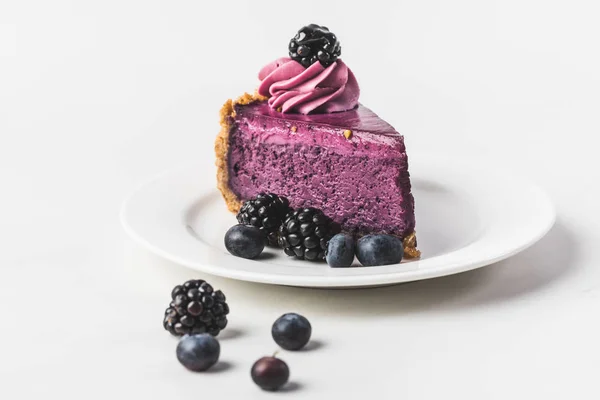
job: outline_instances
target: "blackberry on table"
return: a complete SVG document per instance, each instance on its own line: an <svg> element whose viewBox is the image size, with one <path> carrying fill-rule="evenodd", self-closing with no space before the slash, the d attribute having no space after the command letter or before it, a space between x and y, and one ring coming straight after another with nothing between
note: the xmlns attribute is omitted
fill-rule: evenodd
<svg viewBox="0 0 600 400"><path fill-rule="evenodd" d="M293 211L288 214L279 229L279 244L287 255L311 261L321 261L325 259L325 254L329 241L335 234L339 232L339 227L320 210L313 208L305 208Z"/></svg>
<svg viewBox="0 0 600 400"><path fill-rule="evenodd" d="M171 293L172 300L169 306L166 310L163 322L163 327L173 335L180 336L187 334L197 334L208 333L216 337L227 325L227 315L229 311L225 296L220 290L215 291L210 284L203 280L190 280L181 285L176 286Z"/></svg>
<svg viewBox="0 0 600 400"><path fill-rule="evenodd" d="M335 34L329 31L328 27L311 24L300 29L296 35L291 39L288 48L290 57L304 66L307 67L318 61L325 67L329 66L337 60L341 54L341 46Z"/></svg>
<svg viewBox="0 0 600 400"><path fill-rule="evenodd" d="M290 211L289 202L287 198L268 193L261 193L252 199L245 201L237 215L237 219L240 224L255 226L263 231L267 239L268 246L277 246L278 243L277 230L287 213Z"/></svg>

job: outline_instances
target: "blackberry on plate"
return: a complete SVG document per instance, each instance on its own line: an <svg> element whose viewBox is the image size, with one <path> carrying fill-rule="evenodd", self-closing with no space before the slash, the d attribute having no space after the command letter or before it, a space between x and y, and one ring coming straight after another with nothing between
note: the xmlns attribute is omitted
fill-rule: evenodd
<svg viewBox="0 0 600 400"><path fill-rule="evenodd" d="M229 314L229 308L224 294L220 290L214 291L213 287L207 282L203 280L190 280L182 284L177 286L173 289L171 294L172 300L169 306L166 310L163 322L163 327L173 335L180 336L187 334L198 334L207 333L213 336L217 336L227 325L227 314Z"/></svg>
<svg viewBox="0 0 600 400"><path fill-rule="evenodd" d="M240 224L255 226L264 232L269 246L277 246L278 241L277 236L277 230L282 221L290 210L288 198L268 193L261 193L252 199L245 201L237 215L237 219Z"/></svg>
<svg viewBox="0 0 600 400"><path fill-rule="evenodd" d="M328 27L311 24L300 29L296 35L291 39L288 48L290 57L304 66L307 67L318 61L325 67L329 66L336 61L341 54L341 46L335 34L329 31Z"/></svg>
<svg viewBox="0 0 600 400"><path fill-rule="evenodd" d="M332 236L339 232L339 227L320 210L313 208L305 208L293 211L288 214L279 229L279 244L288 256L294 256L299 259L303 259L311 261L321 261L325 259L325 251Z"/></svg>

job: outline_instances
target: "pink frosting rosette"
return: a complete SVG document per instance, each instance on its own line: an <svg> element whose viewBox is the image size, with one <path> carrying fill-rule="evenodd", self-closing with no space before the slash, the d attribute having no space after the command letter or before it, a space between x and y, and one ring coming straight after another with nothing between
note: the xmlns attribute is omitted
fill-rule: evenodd
<svg viewBox="0 0 600 400"><path fill-rule="evenodd" d="M260 85L258 89L258 93L269 98L268 103L271 107L285 113L298 113L302 114L317 113L330 113L351 110L357 106L360 90L355 75L340 58L327 67L323 67L320 62L316 62L306 68L299 63L287 57L276 60L263 67L259 73Z"/></svg>

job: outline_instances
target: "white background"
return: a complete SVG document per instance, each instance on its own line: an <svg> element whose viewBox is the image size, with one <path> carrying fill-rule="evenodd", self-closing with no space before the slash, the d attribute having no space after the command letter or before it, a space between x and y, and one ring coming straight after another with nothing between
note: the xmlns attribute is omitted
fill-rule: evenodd
<svg viewBox="0 0 600 400"><path fill-rule="evenodd" d="M307 352L280 354L290 365L294 385L280 397L320 399L597 399L600 368L600 250L600 174L597 137L600 133L600 9L595 1L504 0L490 1L258 1L1 1L0 5L0 398L135 399L255 399L279 396L262 392L249 380L251 362L276 350L269 333L271 322L283 312L298 311L310 318L318 346ZM260 66L286 52L288 40L299 27L312 22L328 25L342 41L344 59L356 74L362 89L361 100L405 134L409 152L446 151L462 158L482 154L499 169L508 164L546 188L558 207L558 224L540 244L504 263L461 275L381 289L340 291L283 288L208 278L226 293L232 310L230 327L221 339L223 364L210 374L191 374L174 359L175 341L160 326L171 287L196 274L151 256L125 237L118 222L119 205L134 185L158 172L190 160L205 159L207 172L197 178L213 180L213 139L218 130L218 110L224 100L255 88Z"/></svg>

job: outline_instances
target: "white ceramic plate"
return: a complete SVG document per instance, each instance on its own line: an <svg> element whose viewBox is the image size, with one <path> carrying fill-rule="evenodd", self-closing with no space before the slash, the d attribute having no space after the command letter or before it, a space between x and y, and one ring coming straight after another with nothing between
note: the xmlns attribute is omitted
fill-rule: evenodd
<svg viewBox="0 0 600 400"><path fill-rule="evenodd" d="M173 262L207 273L234 279L273 284L314 287L355 287L384 285L437 277L462 272L494 263L524 250L545 235L554 223L555 215L553 205L545 193L537 187L509 174L486 169L479 163L469 163L429 156L410 155L410 167L416 206L417 236L422 259L394 265L377 267L330 268L324 263L313 263L290 259L277 249L267 249L260 260L249 260L233 257L224 249L223 238L228 228L237 223L234 215L228 212L213 180L206 177L206 170L199 165L187 165L164 173L136 189L126 201L120 218L127 233L151 251Z"/></svg>

